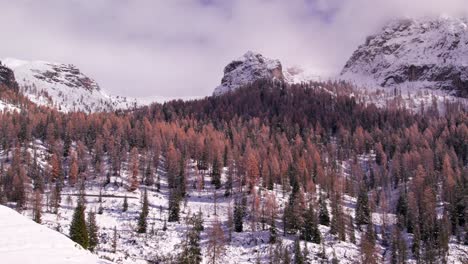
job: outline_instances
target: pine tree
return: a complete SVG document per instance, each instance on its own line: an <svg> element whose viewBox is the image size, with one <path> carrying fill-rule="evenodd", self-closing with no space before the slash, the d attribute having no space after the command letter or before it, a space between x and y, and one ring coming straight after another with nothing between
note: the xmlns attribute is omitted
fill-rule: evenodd
<svg viewBox="0 0 468 264"><path fill-rule="evenodd" d="M212 184L216 187L214 188L219 189L221 186L221 174L220 167L221 165L216 156L213 162L213 163L211 175L212 179Z"/></svg>
<svg viewBox="0 0 468 264"><path fill-rule="evenodd" d="M53 190L52 191L52 196L50 201L51 203L52 208L54 209L52 213L57 214L60 207L61 199L61 191L62 189L60 180L58 180L55 182L55 186Z"/></svg>
<svg viewBox="0 0 468 264"><path fill-rule="evenodd" d="M90 211L91 212L88 212L87 226L89 238L89 245L88 249L93 252L99 243L98 234L98 227L96 221L96 217L94 212Z"/></svg>
<svg viewBox="0 0 468 264"><path fill-rule="evenodd" d="M294 264L303 264L305 263L303 257L303 255L301 249L299 237L298 239L297 237L294 243Z"/></svg>
<svg viewBox="0 0 468 264"><path fill-rule="evenodd" d="M418 262L420 260L421 246L421 235L420 231L419 224L416 224L413 231L413 243L411 248L413 255Z"/></svg>
<svg viewBox="0 0 468 264"><path fill-rule="evenodd" d="M318 228L317 219L315 213L313 209L312 204L309 204L309 208L306 211L304 215L304 223L302 229L302 239L309 242L313 242L317 244L320 244L321 238L320 233Z"/></svg>
<svg viewBox="0 0 468 264"><path fill-rule="evenodd" d="M151 166L151 162L148 162L147 166L145 170L145 185L148 186L152 186L154 184L154 180L153 173Z"/></svg>
<svg viewBox="0 0 468 264"><path fill-rule="evenodd" d="M177 190L176 189L172 189L170 190L169 201L169 214L168 221L170 222L174 222L179 221L180 205L180 195L179 195Z"/></svg>
<svg viewBox="0 0 468 264"><path fill-rule="evenodd" d="M227 172L227 178L225 184L225 194L223 194L227 197L231 195L232 194L233 184L234 166L233 164L229 164Z"/></svg>
<svg viewBox="0 0 468 264"><path fill-rule="evenodd" d="M195 223L198 221L195 219L194 220L192 215L192 219L187 220L189 225L192 222L192 228L187 232L185 239L182 242L182 251L178 257L178 263L185 264L196 264L201 263L202 259L200 244L200 234L199 227L193 225Z"/></svg>
<svg viewBox="0 0 468 264"><path fill-rule="evenodd" d="M354 244L356 243L356 239L354 225L354 220L352 216L350 215L349 214L348 221L348 235L350 242Z"/></svg>
<svg viewBox="0 0 468 264"><path fill-rule="evenodd" d="M232 207L230 202L228 203L227 216L227 221L228 237L228 242L231 242L232 240L232 233L234 226L233 212Z"/></svg>
<svg viewBox="0 0 468 264"><path fill-rule="evenodd" d="M356 224L358 227L360 231L361 229L360 225L365 225L370 223L370 210L368 202L368 198L366 189L363 187L361 187L357 200L356 206L355 217Z"/></svg>
<svg viewBox="0 0 468 264"><path fill-rule="evenodd" d="M112 248L114 253L116 252L117 248L117 239L118 237L117 230L116 226L114 226L113 233Z"/></svg>
<svg viewBox="0 0 468 264"><path fill-rule="evenodd" d="M277 233L275 221L273 221L270 225L269 229L270 235L269 239L269 243L273 244L277 242Z"/></svg>
<svg viewBox="0 0 468 264"><path fill-rule="evenodd" d="M293 234L300 230L303 224L303 218L302 220L303 212L305 206L302 193L296 180L293 180L293 186L291 194L290 194L288 202L284 211L283 217L284 225L284 233L288 233L288 232ZM296 178L293 175L292 178Z"/></svg>
<svg viewBox="0 0 468 264"><path fill-rule="evenodd" d="M86 249L89 247L89 239L88 232L85 219L85 214L84 212L85 208L82 202L79 202L76 208L75 208L70 228L70 232L69 234L71 239Z"/></svg>
<svg viewBox="0 0 468 264"><path fill-rule="evenodd" d="M38 190L34 192L34 196L33 211L33 220L38 223L40 224L42 221L42 194Z"/></svg>
<svg viewBox="0 0 468 264"><path fill-rule="evenodd" d="M324 199L320 195L319 202L319 223L322 225L329 226L330 224L330 219L328 210Z"/></svg>
<svg viewBox="0 0 468 264"><path fill-rule="evenodd" d="M122 212L126 212L128 209L128 201L127 196L126 194L124 198Z"/></svg>
<svg viewBox="0 0 468 264"><path fill-rule="evenodd" d="M397 202L396 211L398 221L398 225L400 228L404 228L407 227L408 215L408 202L406 194L404 191L402 191Z"/></svg>
<svg viewBox="0 0 468 264"><path fill-rule="evenodd" d="M392 253L391 260L392 264L401 264L405 263L406 259L406 244L401 234L401 230L395 229L393 233L392 240Z"/></svg>
<svg viewBox="0 0 468 264"><path fill-rule="evenodd" d="M149 213L149 206L147 194L147 190L145 189L142 199L142 207L140 215L138 221L138 227L137 232L140 233L146 233L147 229L147 217Z"/></svg>
<svg viewBox="0 0 468 264"><path fill-rule="evenodd" d="M244 211L242 205L240 204L236 201L234 208L234 228L235 232L242 232L243 230L243 221Z"/></svg>

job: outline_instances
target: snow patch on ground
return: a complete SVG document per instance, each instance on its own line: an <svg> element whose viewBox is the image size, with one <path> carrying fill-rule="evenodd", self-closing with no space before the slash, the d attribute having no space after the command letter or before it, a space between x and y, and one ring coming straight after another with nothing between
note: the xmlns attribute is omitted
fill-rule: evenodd
<svg viewBox="0 0 468 264"><path fill-rule="evenodd" d="M108 263L98 259L97 257L81 247L62 234L30 220L13 210L4 206L0 206L0 257L2 263L15 264L57 264L78 263L82 264L101 263L101 264Z"/></svg>

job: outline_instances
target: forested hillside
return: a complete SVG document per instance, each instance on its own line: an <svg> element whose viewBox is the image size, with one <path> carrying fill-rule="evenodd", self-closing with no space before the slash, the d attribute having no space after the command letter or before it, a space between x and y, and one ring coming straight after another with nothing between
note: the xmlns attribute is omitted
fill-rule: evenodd
<svg viewBox="0 0 468 264"><path fill-rule="evenodd" d="M223 95L192 101L175 101L143 107L138 110L87 114L79 112L62 113L52 109L29 106L21 110L0 113L0 202L11 206L50 226L67 223L65 228L57 228L85 247L112 261L125 264L130 257L157 263L238 263L228 256L245 253L250 256L241 263L317 263L331 261L343 263L404 263L409 262L436 263L462 263L467 261L468 123L466 112L460 104L446 103L443 114L438 112L438 104L424 107L417 114L398 107L379 107L349 95L352 87L345 83L315 83L291 85L276 81L262 80ZM31 104L16 92L3 88L8 100L27 105ZM157 253L155 245L164 241L166 232L178 233L180 240L173 239ZM137 244L141 250L136 252L129 249L129 243ZM120 213L129 209L131 213L123 221ZM134 223L122 228L122 221ZM98 225L107 226L97 231L95 217ZM84 224L85 212L91 212ZM250 243L251 236L260 238ZM244 251L238 253L239 243Z"/></svg>

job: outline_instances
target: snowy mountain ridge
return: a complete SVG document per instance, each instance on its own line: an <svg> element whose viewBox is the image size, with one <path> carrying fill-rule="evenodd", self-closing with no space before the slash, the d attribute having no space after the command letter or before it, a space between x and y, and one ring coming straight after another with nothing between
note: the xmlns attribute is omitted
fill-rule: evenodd
<svg viewBox="0 0 468 264"><path fill-rule="evenodd" d="M130 108L136 105L136 100L123 97L117 97L111 96L104 92L94 80L84 74L75 65L57 63L42 61L27 61L10 58L2 59L3 64L14 72L17 81L21 92L33 102L39 105L57 108L60 111L66 112L75 111L93 112L102 111L110 111L121 108Z"/></svg>
<svg viewBox="0 0 468 264"><path fill-rule="evenodd" d="M444 16L436 18L400 19L390 22L378 33L367 38L365 43L355 51L344 67L341 73L340 78L360 83L371 84L386 87L409 87L417 89L425 88L446 90L457 96L466 97L468 93L468 18L455 18Z"/></svg>

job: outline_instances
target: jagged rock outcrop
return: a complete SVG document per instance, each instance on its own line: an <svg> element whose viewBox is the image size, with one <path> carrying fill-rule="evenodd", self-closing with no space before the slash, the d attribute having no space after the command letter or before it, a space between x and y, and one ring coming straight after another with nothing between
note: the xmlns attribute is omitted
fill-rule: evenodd
<svg viewBox="0 0 468 264"><path fill-rule="evenodd" d="M266 58L261 54L249 51L241 57L231 62L224 69L224 75L221 81L221 85L216 88L213 95L219 95L231 91L260 79L269 79L284 80L281 62L278 60Z"/></svg>
<svg viewBox="0 0 468 264"><path fill-rule="evenodd" d="M14 72L9 68L2 65L1 60L0 63L0 85L2 85L2 84L12 89L17 90L18 90L18 85L15 78Z"/></svg>
<svg viewBox="0 0 468 264"><path fill-rule="evenodd" d="M402 86L418 88L443 89L462 97L468 97L468 19L462 18L440 17L436 18L406 19L394 21L385 26L379 33L368 37L365 43L358 48L346 64L341 74L342 78L359 82L359 80L374 80L376 84L385 87L395 87Z"/></svg>

